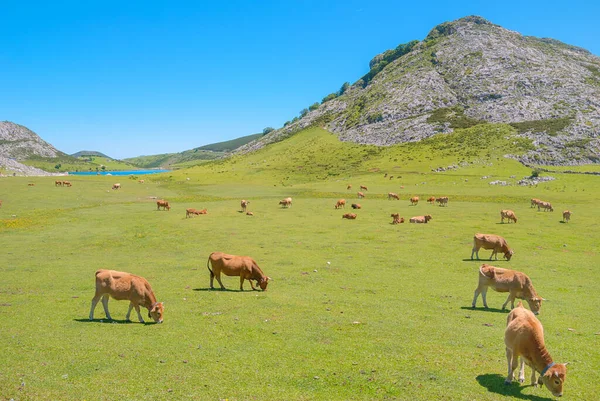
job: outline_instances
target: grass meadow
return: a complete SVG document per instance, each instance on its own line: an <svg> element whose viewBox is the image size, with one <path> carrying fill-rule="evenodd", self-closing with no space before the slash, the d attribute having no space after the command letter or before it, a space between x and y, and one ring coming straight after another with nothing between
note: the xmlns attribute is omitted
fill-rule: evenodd
<svg viewBox="0 0 600 401"><path fill-rule="evenodd" d="M503 338L507 311L500 310L506 294L488 293L489 310L470 308L481 261L470 261L473 234L478 232L502 234L516 253L510 263L500 259L492 265L526 272L545 301L539 318L545 329L546 345L556 362L569 362L564 398L571 400L595 400L600 392L600 320L599 223L597 207L600 191L599 176L552 173L556 180L533 187L488 185L492 179L515 181L531 172L512 160L474 155L469 163L455 170L435 174L416 148L412 164L402 147L386 148L368 160L369 147L331 142L319 132L309 133L315 153L306 149L287 154L295 137L250 155L170 173L145 177L145 184L121 178L122 190L110 190L115 177L70 177L73 187L54 187L54 177L0 178L0 256L0 400L471 400L551 400L548 389L504 382L507 370ZM159 301L165 301L165 322L160 325L124 321L128 302L111 300L108 306L115 321L108 322L99 303L93 322L88 320L96 270L102 268L126 271L148 278ZM208 255L213 251L252 256L272 280L267 291L239 291L238 277L223 277L227 291L209 290ZM354 222L340 218L344 211L333 209L337 198L362 205ZM390 225L395 211L405 218L431 213L431 223ZM554 213L530 208L531 196L553 202ZM449 195L449 207L428 205L422 197ZM500 224L500 209L514 209L518 224ZM328 161L324 149L344 156L353 169ZM208 215L185 219L185 208L208 208ZM171 211L157 211L154 196L171 201ZM249 199L253 217L239 213L241 198ZM446 155L432 154L434 167L447 165ZM563 208L573 211L571 223L560 223ZM293 196L293 207L282 210L277 201ZM366 199L355 199L360 184L369 186ZM387 201L387 192L399 192L401 201ZM409 196L422 196L419 205L410 207ZM488 258L490 251L480 250L480 257Z"/></svg>

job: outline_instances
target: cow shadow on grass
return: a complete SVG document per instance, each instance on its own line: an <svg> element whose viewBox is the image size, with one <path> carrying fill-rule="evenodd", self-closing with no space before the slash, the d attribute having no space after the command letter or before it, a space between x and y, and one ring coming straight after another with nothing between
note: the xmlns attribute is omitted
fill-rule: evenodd
<svg viewBox="0 0 600 401"><path fill-rule="evenodd" d="M136 320L137 321L114 319L108 319L104 318L104 319L101 318L90 320L87 318L82 318L80 319L72 319L75 321L82 323L100 323L107 324L105 323L116 324L142 324L146 325L157 324L154 322L149 322L141 323Z"/></svg>
<svg viewBox="0 0 600 401"><path fill-rule="evenodd" d="M506 309L491 308L479 307L473 308L470 306L464 306L460 308L464 310L475 311L480 311L497 313L501 313L506 314L510 312L510 310Z"/></svg>
<svg viewBox="0 0 600 401"><path fill-rule="evenodd" d="M503 259L497 259L499 260L491 259L493 260L487 259L474 259L466 258L461 260L464 262L470 262L489 263L493 263L508 262L507 260Z"/></svg>
<svg viewBox="0 0 600 401"><path fill-rule="evenodd" d="M522 394L523 389L533 386L529 385L522 385L517 381L510 384L509 385L505 384L505 377L499 374L484 374L476 377L476 379L480 385L486 388L490 392L510 397L512 397L524 400L537 401L548 401L553 399L551 398L528 394ZM543 388L538 391L548 391Z"/></svg>
<svg viewBox="0 0 600 401"><path fill-rule="evenodd" d="M217 288L213 289L209 288L194 288L193 291L212 292L242 292L241 290L237 289L233 289L227 288L223 289ZM251 290L245 290L245 292L249 291L253 291Z"/></svg>

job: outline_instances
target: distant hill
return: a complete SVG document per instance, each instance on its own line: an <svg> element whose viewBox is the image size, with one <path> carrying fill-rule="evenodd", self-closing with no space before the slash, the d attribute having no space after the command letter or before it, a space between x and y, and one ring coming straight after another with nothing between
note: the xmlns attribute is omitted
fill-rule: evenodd
<svg viewBox="0 0 600 401"><path fill-rule="evenodd" d="M241 153L253 151L286 138L310 126L324 127L344 141L382 146L421 141L436 135L488 124L505 124L522 138L532 141L532 149L518 156L519 161L530 164L567 165L600 162L600 58L583 49L552 39L527 36L503 28L477 16L470 16L435 26L424 40L406 43L376 56L369 63L370 71L352 85L346 84L337 92L324 97L321 103L315 103L284 126L239 149Z"/></svg>
<svg viewBox="0 0 600 401"><path fill-rule="evenodd" d="M172 167L186 167L206 161L220 158L242 146L264 135L262 134L254 134L230 140L207 145L178 153L172 153L135 157L122 160L142 168Z"/></svg>
<svg viewBox="0 0 600 401"><path fill-rule="evenodd" d="M8 121L2 121L0 124L0 156L11 158L21 161L33 156L46 157L69 157L64 153L59 151L55 147L41 139L36 133L21 125Z"/></svg>
<svg viewBox="0 0 600 401"><path fill-rule="evenodd" d="M114 159L100 152L96 151L87 151L83 150L70 155L73 157L80 158L78 157L92 156L103 157L107 159Z"/></svg>

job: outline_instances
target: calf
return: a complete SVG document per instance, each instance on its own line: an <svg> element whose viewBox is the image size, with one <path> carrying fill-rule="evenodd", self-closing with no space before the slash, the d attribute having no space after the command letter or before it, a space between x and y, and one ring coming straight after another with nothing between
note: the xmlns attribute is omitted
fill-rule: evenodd
<svg viewBox="0 0 600 401"><path fill-rule="evenodd" d="M398 213L393 213L395 214L391 214L391 216L393 219L392 224L399 224L404 223L404 218L400 217Z"/></svg>
<svg viewBox="0 0 600 401"><path fill-rule="evenodd" d="M429 203L433 205L434 203L435 205L435 200L437 199L433 196L432 196L427 199L427 203Z"/></svg>
<svg viewBox="0 0 600 401"><path fill-rule="evenodd" d="M476 233L473 240L474 243L471 256L471 260L473 260L473 255L475 254L479 260L478 250L482 248L487 250L491 249L493 250L489 260L495 255L497 261L497 254L499 251L503 253L505 258L509 261L514 253L509 247L506 241L503 237L497 235L491 234L484 234Z"/></svg>
<svg viewBox="0 0 600 401"><path fill-rule="evenodd" d="M242 212L246 212L247 211L247 207L250 202L250 201L245 200L241 200L241 206Z"/></svg>
<svg viewBox="0 0 600 401"><path fill-rule="evenodd" d="M156 298L148 281L142 277L128 273L111 270L106 270L102 269L95 272L96 288L95 295L92 300L89 319L93 320L94 310L101 297L106 317L112 321L108 308L109 296L117 300L130 300L130 305L125 319L129 321L130 315L133 308L135 308L140 322L145 323L140 313L140 305L147 308L149 312L148 317L159 323L163 323L164 306L162 302L157 302Z"/></svg>
<svg viewBox="0 0 600 401"><path fill-rule="evenodd" d="M415 196L410 198L411 205L413 206L417 205L419 201L419 197L417 196Z"/></svg>
<svg viewBox="0 0 600 401"><path fill-rule="evenodd" d="M388 193L388 200L394 199L398 200L400 199L398 194L394 193L390 193L392 192Z"/></svg>
<svg viewBox="0 0 600 401"><path fill-rule="evenodd" d="M517 219L515 213L511 210L501 210L500 215L501 213L501 223L504 223L504 219L507 219L510 224L511 219L515 223L517 223Z"/></svg>
<svg viewBox="0 0 600 401"><path fill-rule="evenodd" d="M167 210L170 211L170 206L168 201L164 200L159 200L155 203L157 203L157 210L161 210L160 209L162 206L163 210Z"/></svg>
<svg viewBox="0 0 600 401"><path fill-rule="evenodd" d="M347 213L343 215L342 218L349 219L356 219L357 215L354 213Z"/></svg>
<svg viewBox="0 0 600 401"><path fill-rule="evenodd" d="M344 208L346 203L345 199L341 199L337 201L335 205L334 204L335 209Z"/></svg>
<svg viewBox="0 0 600 401"><path fill-rule="evenodd" d="M506 347L506 354L508 366L508 373L505 383L510 384L514 378L514 373L519 364L518 358L521 357L519 380L522 384L525 380L524 369L525 362L532 368L531 385L537 387L538 384L544 384L554 396L561 397L563 393L563 385L567 374L566 364L555 363L545 346L543 327L539 320L519 302L517 306L508 314L504 340ZM540 374L536 382L536 372Z"/></svg>
<svg viewBox="0 0 600 401"><path fill-rule="evenodd" d="M539 314L543 298L538 295L530 279L526 274L517 271L500 268L485 264L479 268L479 279L478 286L475 291L472 306L474 309L480 292L482 296L484 308L488 308L486 297L487 291L489 287L498 292L509 292L508 298L502 306L504 310L509 301L511 302L511 309L514 308L514 302L516 298L525 299L528 303L530 308L535 314Z"/></svg>
<svg viewBox="0 0 600 401"><path fill-rule="evenodd" d="M243 286L244 280L248 280L253 290L257 289L252 282L255 280L262 290L266 291L268 283L272 279L264 274L258 265L251 257L245 256L239 256L231 255L220 252L214 252L209 255L207 263L207 267L210 273L210 288L214 289L213 283L215 277L223 290L225 289L220 277L221 273L230 276L240 276L240 290L243 291Z"/></svg>
<svg viewBox="0 0 600 401"><path fill-rule="evenodd" d="M566 210L564 211L563 212L563 222L569 222L572 212L568 211L570 210ZM0 200L0 204L1 206L1 202Z"/></svg>
<svg viewBox="0 0 600 401"><path fill-rule="evenodd" d="M354 203L351 205L352 209L361 209L362 206L360 204Z"/></svg>
<svg viewBox="0 0 600 401"><path fill-rule="evenodd" d="M432 216L430 215L426 215L424 216L416 216L409 219L410 223L428 223L428 221L432 220Z"/></svg>

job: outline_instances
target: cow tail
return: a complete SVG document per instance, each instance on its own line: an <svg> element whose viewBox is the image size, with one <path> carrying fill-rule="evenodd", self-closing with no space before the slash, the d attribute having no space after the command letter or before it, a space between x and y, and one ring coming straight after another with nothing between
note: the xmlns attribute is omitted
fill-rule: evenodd
<svg viewBox="0 0 600 401"><path fill-rule="evenodd" d="M209 257L207 261L207 267L210 273L211 277L214 277L214 273L213 272L210 268L210 254Z"/></svg>

